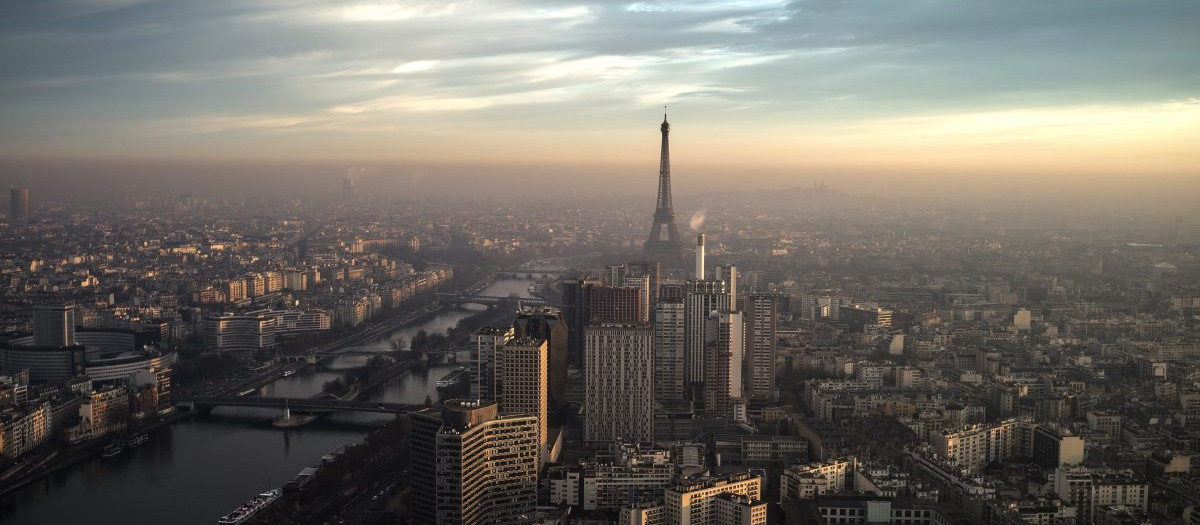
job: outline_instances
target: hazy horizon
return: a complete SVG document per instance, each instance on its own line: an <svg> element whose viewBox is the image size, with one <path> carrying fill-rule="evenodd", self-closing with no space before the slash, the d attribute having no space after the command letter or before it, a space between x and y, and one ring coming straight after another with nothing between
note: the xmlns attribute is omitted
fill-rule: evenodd
<svg viewBox="0 0 1200 525"><path fill-rule="evenodd" d="M191 172L198 164L254 166L264 171L286 170L299 163L318 165L332 176L359 165L414 176L453 176L468 165L475 173L563 172L628 177L653 187L662 105L669 105L679 191L705 191L723 172L758 187L785 187L843 175L1093 178L1196 177L1200 159L1200 76L1193 51L1200 46L1200 4L1187 0L1140 3L1074 0L1050 3L723 0L613 3L516 0L453 2L181 2L161 0L13 1L2 17L0 113L6 124L0 140L3 183L17 183L68 170L73 177L108 177L121 166Z"/></svg>

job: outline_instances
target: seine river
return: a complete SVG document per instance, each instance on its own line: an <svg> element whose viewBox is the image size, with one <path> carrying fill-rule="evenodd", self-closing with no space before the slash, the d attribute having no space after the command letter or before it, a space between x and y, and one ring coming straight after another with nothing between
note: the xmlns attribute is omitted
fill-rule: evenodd
<svg viewBox="0 0 1200 525"><path fill-rule="evenodd" d="M221 516L259 492L283 485L304 467L319 463L319 457L343 444L359 442L368 431L391 416L376 414L338 413L298 429L278 430L269 424L278 411L246 408L217 408L210 416L193 418L153 432L151 442L110 461L94 460L27 487L0 500L0 522L27 525L58 525L63 523L212 525ZM436 400L435 382L456 367L466 365L466 354L460 356L461 364L435 364L424 370L406 372L369 394L366 399L391 402L422 403L428 395ZM306 397L320 391L324 383L342 375L335 370L315 370L310 367L287 379L282 379L263 388L263 396ZM442 333L472 312L468 310L445 310L419 324L403 328L365 346L389 351L392 339L408 340L419 330ZM530 279L501 279L484 289L482 295L506 296L515 293L526 297ZM336 359L331 368L353 367L365 360L364 356ZM484 307L468 304L477 311Z"/></svg>

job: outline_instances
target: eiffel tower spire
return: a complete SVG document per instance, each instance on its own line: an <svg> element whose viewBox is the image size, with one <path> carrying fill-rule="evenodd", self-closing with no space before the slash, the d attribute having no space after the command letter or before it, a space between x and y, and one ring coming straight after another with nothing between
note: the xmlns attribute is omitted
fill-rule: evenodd
<svg viewBox="0 0 1200 525"><path fill-rule="evenodd" d="M644 247L644 254L666 265L683 267L682 246L675 220L675 215L672 204L669 147L669 135L670 127L664 107L664 119L660 127L662 135L657 203L650 232Z"/></svg>

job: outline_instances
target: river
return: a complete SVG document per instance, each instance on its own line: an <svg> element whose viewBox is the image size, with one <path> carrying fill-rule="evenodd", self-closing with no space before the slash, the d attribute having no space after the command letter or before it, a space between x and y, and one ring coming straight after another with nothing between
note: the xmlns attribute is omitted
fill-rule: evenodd
<svg viewBox="0 0 1200 525"><path fill-rule="evenodd" d="M317 464L321 456L343 444L359 442L369 430L392 416L377 414L337 413L299 429L277 430L269 424L278 411L247 408L218 408L210 415L191 419L154 431L151 442L110 461L97 459L33 484L0 500L0 522L27 525L56 525L66 523L169 523L177 525L212 525L221 516L254 495L269 488L280 487L304 467ZM370 393L366 399L421 404L427 396L437 399L435 382L456 367L466 365L466 355L460 357L461 364L435 364L423 369L406 372ZM290 378L278 380L262 389L261 396L307 397L320 391L324 383L342 375L336 369L360 365L366 357L336 358L328 370L305 369ZM429 333L443 332L483 306L467 305L466 309L443 310L420 323L397 330L363 346L390 352L392 338L407 341L422 328ZM499 279L482 291L480 295L507 296L514 293L528 298L529 279Z"/></svg>

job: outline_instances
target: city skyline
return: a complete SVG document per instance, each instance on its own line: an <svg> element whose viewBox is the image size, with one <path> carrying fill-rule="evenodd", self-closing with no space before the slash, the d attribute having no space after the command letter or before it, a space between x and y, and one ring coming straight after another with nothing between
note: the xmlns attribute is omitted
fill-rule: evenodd
<svg viewBox="0 0 1200 525"><path fill-rule="evenodd" d="M10 186L0 237L0 521L36 525L95 521L192 525L754 525L811 524L1200 525L1200 191L1200 69L1195 66L1200 10L1197 0L1013 2L1009 0L654 0L613 3L577 0L203 0L12 0L1 13L0 186Z"/></svg>
<svg viewBox="0 0 1200 525"><path fill-rule="evenodd" d="M1200 137L1197 73L1191 58L1200 11L1192 2L1062 2L1051 5L806 1L640 2L612 5L595 2L350 3L333 6L304 1L255 4L114 0L106 2L22 2L0 20L6 36L3 115L8 123L0 159L35 161L280 161L395 162L487 166L554 167L629 174L640 166L649 117L669 103L674 122L684 123L675 146L680 166L694 172L736 168L762 172L768 181L825 170L877 173L1015 174L1119 176L1194 175L1199 159L1192 146Z"/></svg>

